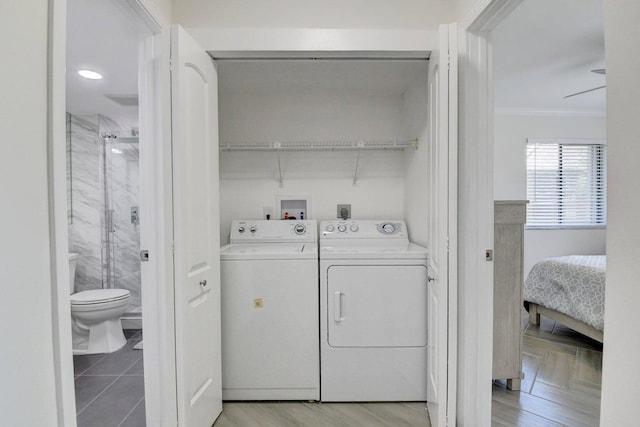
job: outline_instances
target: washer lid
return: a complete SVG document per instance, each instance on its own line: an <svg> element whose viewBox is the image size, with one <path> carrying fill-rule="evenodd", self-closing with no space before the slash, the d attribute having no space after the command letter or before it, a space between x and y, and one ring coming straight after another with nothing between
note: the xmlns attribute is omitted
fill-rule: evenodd
<svg viewBox="0 0 640 427"><path fill-rule="evenodd" d="M230 244L221 248L221 260L242 260L265 259L306 259L313 258L317 259L317 243L256 243L252 244Z"/></svg>
<svg viewBox="0 0 640 427"><path fill-rule="evenodd" d="M117 301L125 299L130 296L130 291L123 289L97 289L95 290L86 290L71 295L70 300L72 305L86 305Z"/></svg>

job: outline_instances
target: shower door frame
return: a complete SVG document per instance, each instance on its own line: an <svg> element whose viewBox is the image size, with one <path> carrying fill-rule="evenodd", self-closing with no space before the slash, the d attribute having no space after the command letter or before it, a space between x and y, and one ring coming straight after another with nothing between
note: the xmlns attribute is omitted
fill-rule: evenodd
<svg viewBox="0 0 640 427"><path fill-rule="evenodd" d="M114 276L112 270L114 266L112 257L115 249L111 234L116 231L113 228L113 211L112 207L113 203L113 199L112 191L109 187L111 183L109 181L109 170L111 161L111 157L108 153L108 149L107 144L110 143L113 135L99 135L102 145L102 152L101 173L104 207L104 222L102 243L103 247L102 252L102 274L103 278L102 285L103 288L115 288ZM100 114L99 116L99 133L100 131Z"/></svg>

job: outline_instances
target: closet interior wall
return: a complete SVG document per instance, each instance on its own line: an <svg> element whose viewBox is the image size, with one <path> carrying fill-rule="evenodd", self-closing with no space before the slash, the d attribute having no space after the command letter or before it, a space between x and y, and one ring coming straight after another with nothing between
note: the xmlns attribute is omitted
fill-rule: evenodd
<svg viewBox="0 0 640 427"><path fill-rule="evenodd" d="M265 207L275 208L276 196L306 196L312 199L312 219L335 219L337 204L352 204L352 217L362 219L389 218L406 218L410 232L414 227L418 243L425 239L422 222L426 221L426 150L427 60L312 60L296 59L292 60L218 60L220 145L262 142L401 141L418 140L418 147L401 150L351 150L259 151L221 151L220 159L221 244L228 242L231 219L263 218ZM357 180L353 182L357 162ZM280 186L278 160L282 177Z"/></svg>

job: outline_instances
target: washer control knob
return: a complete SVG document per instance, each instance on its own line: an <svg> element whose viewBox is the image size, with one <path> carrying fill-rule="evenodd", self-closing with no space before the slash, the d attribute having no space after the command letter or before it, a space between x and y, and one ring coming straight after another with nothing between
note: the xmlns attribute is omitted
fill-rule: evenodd
<svg viewBox="0 0 640 427"><path fill-rule="evenodd" d="M253 225L250 228L250 232L252 233L256 233L257 229L257 226Z"/></svg>
<svg viewBox="0 0 640 427"><path fill-rule="evenodd" d="M338 224L337 230L340 232L346 232L347 228L347 226L343 224L339 225Z"/></svg>
<svg viewBox="0 0 640 427"><path fill-rule="evenodd" d="M299 223L294 226L294 230L297 235L301 235L305 234L306 230L306 226L304 224L300 223Z"/></svg>
<svg viewBox="0 0 640 427"><path fill-rule="evenodd" d="M350 230L353 232L357 232L359 229L358 225L357 224L353 224L350 226Z"/></svg>
<svg viewBox="0 0 640 427"><path fill-rule="evenodd" d="M238 231L241 235L242 234L245 232L245 228L244 226L240 226L239 228L238 226Z"/></svg>
<svg viewBox="0 0 640 427"><path fill-rule="evenodd" d="M382 232L386 234L391 234L395 232L396 230L394 224L390 223L383 223L381 227Z"/></svg>
<svg viewBox="0 0 640 427"><path fill-rule="evenodd" d="M328 224L325 228L325 231L329 232L333 232L335 229L335 228L332 224Z"/></svg>

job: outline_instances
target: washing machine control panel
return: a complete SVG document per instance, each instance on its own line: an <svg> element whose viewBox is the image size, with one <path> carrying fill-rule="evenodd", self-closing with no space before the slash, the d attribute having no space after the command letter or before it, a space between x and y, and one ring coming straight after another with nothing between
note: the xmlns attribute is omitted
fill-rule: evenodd
<svg viewBox="0 0 640 427"><path fill-rule="evenodd" d="M231 227L230 236L231 243L258 243L263 242L267 243L280 242L317 242L317 222L314 220L234 220Z"/></svg>
<svg viewBox="0 0 640 427"><path fill-rule="evenodd" d="M337 220L333 221L322 221L320 225L321 238L354 239L407 239L408 237L404 221L364 220Z"/></svg>
<svg viewBox="0 0 640 427"><path fill-rule="evenodd" d="M385 234L393 234L398 233L399 229L398 225L391 222L384 222L386 223L379 224L377 228L380 233Z"/></svg>

